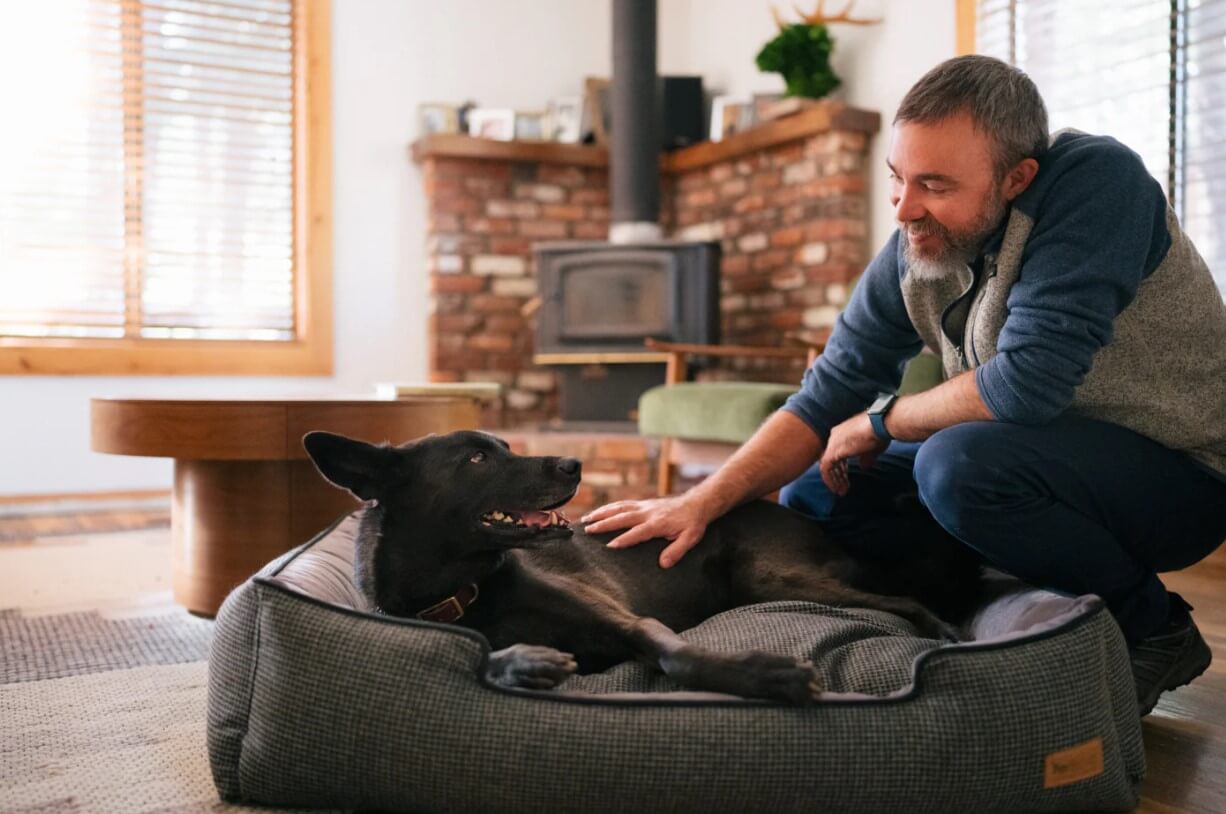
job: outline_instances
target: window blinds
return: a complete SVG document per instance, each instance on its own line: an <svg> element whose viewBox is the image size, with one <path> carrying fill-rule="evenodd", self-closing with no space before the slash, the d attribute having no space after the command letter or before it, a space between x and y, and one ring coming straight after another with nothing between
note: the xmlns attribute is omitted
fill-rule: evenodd
<svg viewBox="0 0 1226 814"><path fill-rule="evenodd" d="M9 125L0 129L0 335L37 337L286 340L294 338L293 0L42 0L0 5L0 104Z"/></svg>
<svg viewBox="0 0 1226 814"><path fill-rule="evenodd" d="M976 11L976 51L1015 63L1033 78L1046 101L1052 131L1068 127L1115 137L1136 151L1166 192L1182 224L1206 260L1226 297L1226 194L1226 38L1226 0L1080 0L1075 4L1058 0L978 0Z"/></svg>

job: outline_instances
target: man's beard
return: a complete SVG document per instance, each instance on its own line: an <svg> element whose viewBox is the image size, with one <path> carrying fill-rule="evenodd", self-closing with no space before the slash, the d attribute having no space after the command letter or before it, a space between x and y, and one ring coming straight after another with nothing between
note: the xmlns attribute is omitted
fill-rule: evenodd
<svg viewBox="0 0 1226 814"><path fill-rule="evenodd" d="M985 208L982 215L965 231L955 233L929 216L925 219L898 224L903 233L904 253L909 273L920 279L944 279L964 268L977 257L987 240L997 229L1004 217L1008 206L1001 198L998 186L985 199ZM922 252L913 245L910 239L910 235L935 235L942 245L934 252Z"/></svg>

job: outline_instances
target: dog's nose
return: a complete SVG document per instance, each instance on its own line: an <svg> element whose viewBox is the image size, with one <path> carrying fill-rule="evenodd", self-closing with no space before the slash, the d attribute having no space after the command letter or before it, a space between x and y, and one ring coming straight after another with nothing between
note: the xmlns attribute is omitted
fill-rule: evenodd
<svg viewBox="0 0 1226 814"><path fill-rule="evenodd" d="M565 474L570 475L577 474L581 468L581 462L573 458L559 458L557 465L558 469Z"/></svg>

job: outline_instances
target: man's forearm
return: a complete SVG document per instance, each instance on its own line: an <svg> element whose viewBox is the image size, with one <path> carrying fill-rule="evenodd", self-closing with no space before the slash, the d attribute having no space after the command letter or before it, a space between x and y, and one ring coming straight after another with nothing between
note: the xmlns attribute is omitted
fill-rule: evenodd
<svg viewBox="0 0 1226 814"><path fill-rule="evenodd" d="M749 500L763 496L794 480L819 458L823 449L823 441L805 422L793 414L780 410L770 416L748 441L715 473L690 491L689 496L702 501L711 517L716 517Z"/></svg>
<svg viewBox="0 0 1226 814"><path fill-rule="evenodd" d="M939 430L953 425L970 421L989 421L995 419L978 391L974 371L967 371L927 391L899 398L885 417L886 428L892 437L901 441L923 441Z"/></svg>

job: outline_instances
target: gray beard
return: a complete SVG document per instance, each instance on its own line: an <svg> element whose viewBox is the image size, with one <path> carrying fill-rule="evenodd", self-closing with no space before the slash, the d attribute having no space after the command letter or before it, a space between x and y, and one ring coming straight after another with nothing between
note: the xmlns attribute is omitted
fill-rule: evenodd
<svg viewBox="0 0 1226 814"><path fill-rule="evenodd" d="M946 279L961 272L978 256L987 240L1008 214L1008 208L1003 205L985 214L976 225L975 232L960 238L946 234L946 240L952 238L953 244L948 243L940 253L930 256L922 255L914 250L907 234L906 224L898 224L904 244L903 248L909 274L914 274L917 279L932 280Z"/></svg>
<svg viewBox="0 0 1226 814"><path fill-rule="evenodd" d="M964 252L955 252L947 251L932 257L920 255L914 251L904 233L902 239L907 242L904 248L904 256L907 262L907 272L915 278L922 280L937 280L948 279L955 276L967 268L974 255L966 257Z"/></svg>

